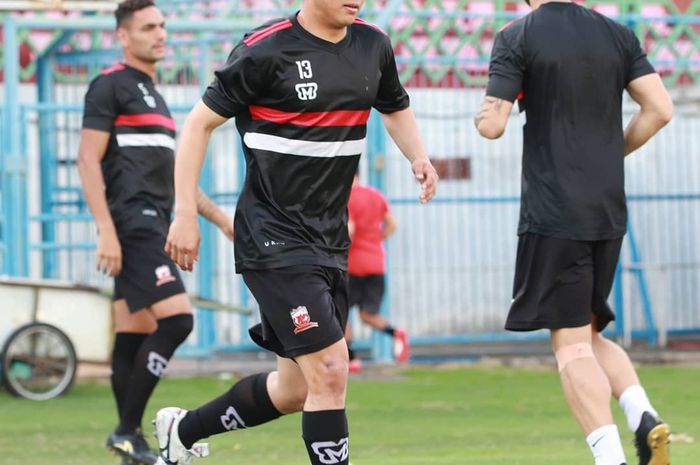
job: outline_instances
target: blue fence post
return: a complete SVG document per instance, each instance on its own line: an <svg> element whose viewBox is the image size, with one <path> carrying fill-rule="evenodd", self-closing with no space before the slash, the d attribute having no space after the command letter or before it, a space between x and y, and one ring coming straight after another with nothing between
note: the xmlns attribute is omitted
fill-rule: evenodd
<svg viewBox="0 0 700 465"><path fill-rule="evenodd" d="M29 255L28 244L28 220L27 183L28 163L26 155L23 151L20 129L19 74L20 70L19 61L19 46L17 25L13 17L9 15L5 17L3 33L4 51L5 105L4 120L4 128L5 132L3 196L4 212L6 216L5 226L7 258L7 273L13 276L26 276L28 272Z"/></svg>
<svg viewBox="0 0 700 465"><path fill-rule="evenodd" d="M382 191L386 190L385 180L386 166L386 134L381 117L378 112L373 110L368 124L368 159L369 157L368 183L373 186ZM373 331L371 339L372 357L373 361L388 362L392 360L392 341L384 334L378 331ZM387 296L390 296L390 281L388 273L386 275L385 292L380 309L380 314L387 317L390 311Z"/></svg>
<svg viewBox="0 0 700 465"><path fill-rule="evenodd" d="M650 345L656 345L657 339L657 330L651 301L648 289L646 276L642 264L641 256L632 225L629 222L627 233L628 242L630 246L632 266L632 270L637 278L642 305L647 324L647 343Z"/></svg>
<svg viewBox="0 0 700 465"><path fill-rule="evenodd" d="M200 228L201 234L199 271L198 278L199 292L203 297L212 298L214 292L213 279L216 263L216 245L217 237L215 227L208 221L200 219ZM216 344L216 319L213 311L200 309L198 313L198 344L203 353L211 355ZM204 89L208 80L208 75L210 60L209 48L207 40L201 40L199 44L200 48L200 63L198 69L198 80L200 88ZM207 156L201 172L200 183L201 188L210 197L214 181L211 156Z"/></svg>
<svg viewBox="0 0 700 465"><path fill-rule="evenodd" d="M55 119L55 112L39 108L39 138L41 193L41 213L52 213L52 197L55 187L56 170L54 161L56 156ZM37 61L37 77L38 99L40 103L52 103L54 99L54 84L52 72L52 60L44 53ZM55 277L56 271L57 255L55 250L42 250L42 276L46 278ZM55 243L55 221L51 220L41 220L41 242L46 243Z"/></svg>

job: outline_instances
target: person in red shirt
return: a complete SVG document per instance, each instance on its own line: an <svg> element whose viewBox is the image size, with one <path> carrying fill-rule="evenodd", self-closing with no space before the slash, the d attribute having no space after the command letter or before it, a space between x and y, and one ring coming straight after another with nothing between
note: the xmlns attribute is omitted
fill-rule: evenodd
<svg viewBox="0 0 700 465"><path fill-rule="evenodd" d="M372 327L393 337L394 341L394 355L398 363L405 363L411 354L407 333L402 329L393 327L379 312L384 293L386 264L383 241L396 231L397 223L390 210L387 199L378 189L361 184L356 174L353 184L348 204L349 221L348 225L351 238L348 260L349 288L349 305L358 307L361 320ZM361 363L351 347L352 333L349 323L346 328L346 338L349 351L351 372L361 371Z"/></svg>

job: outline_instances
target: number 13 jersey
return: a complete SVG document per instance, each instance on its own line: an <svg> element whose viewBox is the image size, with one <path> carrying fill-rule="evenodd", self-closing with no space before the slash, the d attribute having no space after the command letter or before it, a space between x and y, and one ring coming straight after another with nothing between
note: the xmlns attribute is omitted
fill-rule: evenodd
<svg viewBox="0 0 700 465"><path fill-rule="evenodd" d="M366 124L372 107L385 114L405 109L410 105L408 95L400 83L389 38L378 27L359 19L348 27L346 36L338 43L328 42L313 35L301 27L295 17L272 21L247 34L231 53L225 66L216 73L202 100L211 110L226 118L236 117L236 127L241 135L246 163L246 174L235 214L235 255L237 272L252 269L268 269L308 263L347 270L347 252L350 243L347 230L347 204L354 174L366 145Z"/></svg>

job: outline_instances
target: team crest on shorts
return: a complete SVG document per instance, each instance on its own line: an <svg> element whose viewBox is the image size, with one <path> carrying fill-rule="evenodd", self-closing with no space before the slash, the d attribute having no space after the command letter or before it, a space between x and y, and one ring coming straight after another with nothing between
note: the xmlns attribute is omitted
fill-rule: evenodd
<svg viewBox="0 0 700 465"><path fill-rule="evenodd" d="M155 273L157 278L156 285L158 287L164 284L171 282L176 281L176 277L172 275L170 268L166 265L162 265L155 269Z"/></svg>
<svg viewBox="0 0 700 465"><path fill-rule="evenodd" d="M306 307L304 306L300 306L291 310L290 315L293 321L295 327L294 334L298 334L309 329L313 328L318 327L318 322L311 322L310 316Z"/></svg>

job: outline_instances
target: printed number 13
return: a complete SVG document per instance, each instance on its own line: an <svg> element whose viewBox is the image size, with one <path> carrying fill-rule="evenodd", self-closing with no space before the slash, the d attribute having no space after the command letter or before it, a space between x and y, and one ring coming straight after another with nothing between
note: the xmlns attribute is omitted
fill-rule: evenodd
<svg viewBox="0 0 700 465"><path fill-rule="evenodd" d="M301 79L305 79L312 78L312 70L310 61L306 60L302 60L300 61L296 61L296 64L298 68L300 77Z"/></svg>

